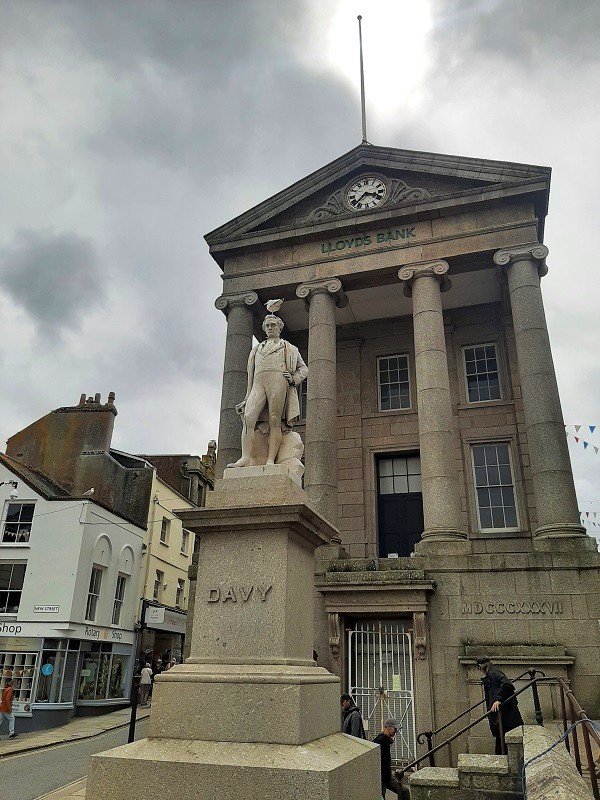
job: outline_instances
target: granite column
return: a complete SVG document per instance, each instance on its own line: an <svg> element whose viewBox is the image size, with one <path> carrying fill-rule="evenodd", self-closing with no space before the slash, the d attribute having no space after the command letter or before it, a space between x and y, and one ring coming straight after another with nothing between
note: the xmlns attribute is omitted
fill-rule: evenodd
<svg viewBox="0 0 600 800"><path fill-rule="evenodd" d="M533 538L538 540L586 537L585 529L581 526L558 389L547 328L539 279L548 272L544 261L549 251L544 245L535 243L498 251L494 256L494 262L506 272L510 298L525 421L538 523Z"/></svg>
<svg viewBox="0 0 600 800"><path fill-rule="evenodd" d="M251 351L254 325L252 307L258 300L258 295L251 291L241 294L220 296L215 302L216 308L222 310L227 315L227 329L223 376L217 460L215 468L215 478L221 478L225 467L239 458L241 450L241 423L234 406L242 402L246 394L248 381L247 372L248 359Z"/></svg>
<svg viewBox="0 0 600 800"><path fill-rule="evenodd" d="M466 534L461 528L460 495L456 464L456 439L453 420L441 298L441 293L451 286L447 277L448 265L445 261L434 261L401 268L398 278L405 283L405 294L412 297L415 352L415 363L424 520L425 529L420 543L416 548L418 552L453 552L467 549Z"/></svg>
<svg viewBox="0 0 600 800"><path fill-rule="evenodd" d="M305 454L306 466L304 485L312 505L331 524L337 527L338 514L337 501L337 417L336 374L336 335L335 306L343 307L349 303L338 278L314 281L300 285L296 291L297 296L308 301L309 320L307 404Z"/></svg>

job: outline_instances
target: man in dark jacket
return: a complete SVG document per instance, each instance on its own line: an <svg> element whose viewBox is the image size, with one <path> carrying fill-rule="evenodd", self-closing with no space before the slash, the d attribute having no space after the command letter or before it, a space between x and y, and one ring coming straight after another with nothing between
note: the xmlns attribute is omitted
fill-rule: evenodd
<svg viewBox="0 0 600 800"><path fill-rule="evenodd" d="M351 695L345 693L340 696L340 703L342 710L343 717L342 728L342 732L359 738L366 738L362 719L360 711L352 699Z"/></svg>
<svg viewBox="0 0 600 800"><path fill-rule="evenodd" d="M398 786L396 781L392 778L391 759L391 746L400 727L399 723L395 719L391 718L384 722L383 731L374 738L373 742L380 746L381 768L382 798L385 798L386 790L389 789L398 794Z"/></svg>
<svg viewBox="0 0 600 800"><path fill-rule="evenodd" d="M486 706L488 711L496 712L488 717L491 731L496 741L495 754L507 754L507 747L501 738L498 720L498 711L501 716L503 732L507 732L523 725L523 720L519 711L517 699L515 697L500 708L501 704L514 694L515 688L506 675L485 656L478 659L477 666L484 674L482 681L484 689Z"/></svg>

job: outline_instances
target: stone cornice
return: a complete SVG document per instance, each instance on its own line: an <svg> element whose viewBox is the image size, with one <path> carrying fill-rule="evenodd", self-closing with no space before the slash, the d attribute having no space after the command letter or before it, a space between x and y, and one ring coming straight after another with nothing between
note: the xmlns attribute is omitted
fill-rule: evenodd
<svg viewBox="0 0 600 800"><path fill-rule="evenodd" d="M445 261L439 260L402 267L399 271L398 276L399 280L405 284L404 289L405 296L410 297L412 293L411 285L417 279L423 277L432 277L438 280L440 284L440 291L445 292L451 288L451 283L447 276L449 269L449 264Z"/></svg>
<svg viewBox="0 0 600 800"><path fill-rule="evenodd" d="M222 295L215 300L215 307L227 314L231 308L242 306L252 306L257 303L258 299L257 293L250 291L240 294Z"/></svg>
<svg viewBox="0 0 600 800"><path fill-rule="evenodd" d="M512 265L520 261L538 261L538 270L540 277L546 275L548 270L545 260L549 252L548 248L543 244L535 242L527 245L522 245L512 248L508 248L497 251L493 256L493 260L496 265L504 270L508 269Z"/></svg>
<svg viewBox="0 0 600 800"><path fill-rule="evenodd" d="M347 306L349 302L347 295L344 293L341 281L337 278L330 278L328 279L310 281L302 284L297 287L296 292L298 298L303 299L309 303L312 296L319 293L328 293L334 295L337 308L343 308Z"/></svg>

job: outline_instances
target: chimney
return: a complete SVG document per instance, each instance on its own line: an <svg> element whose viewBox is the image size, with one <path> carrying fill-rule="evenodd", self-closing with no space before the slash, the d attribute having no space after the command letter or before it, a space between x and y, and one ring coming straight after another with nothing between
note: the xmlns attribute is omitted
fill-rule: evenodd
<svg viewBox="0 0 600 800"><path fill-rule="evenodd" d="M101 395L97 392L94 397L82 394L76 406L59 408L51 412L8 439L6 451L7 455L24 464L43 473L56 483L70 492L76 481L77 465L79 460L84 454L108 452L111 445L115 417L118 413L114 404L115 394L111 392L106 404L101 404Z"/></svg>

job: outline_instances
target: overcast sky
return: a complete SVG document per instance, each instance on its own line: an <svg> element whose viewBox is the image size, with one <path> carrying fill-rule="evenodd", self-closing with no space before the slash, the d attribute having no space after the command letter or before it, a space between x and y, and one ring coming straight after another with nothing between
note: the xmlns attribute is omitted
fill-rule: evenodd
<svg viewBox="0 0 600 800"><path fill-rule="evenodd" d="M356 14L363 14L369 141L378 145L552 166L553 178L545 241L551 251L543 287L566 424L600 424L600 381L597 259L600 86L600 2L585 0L311 0L0 0L0 360L2 393L0 431L2 440L55 407L77 403L80 393L116 391L118 414L113 445L132 452L205 452L208 440L217 436L225 320L212 304L221 291L220 270L209 256L202 235L356 146L361 139ZM600 455L569 438L581 509L599 512L600 490ZM600 430L580 430L582 438L600 447Z"/></svg>

